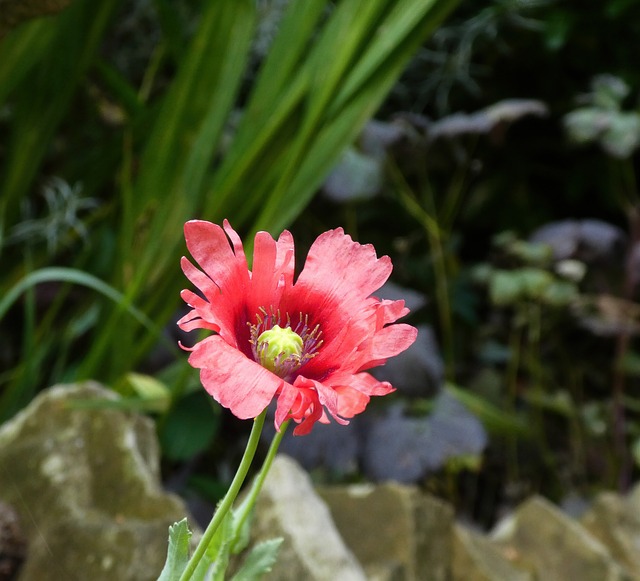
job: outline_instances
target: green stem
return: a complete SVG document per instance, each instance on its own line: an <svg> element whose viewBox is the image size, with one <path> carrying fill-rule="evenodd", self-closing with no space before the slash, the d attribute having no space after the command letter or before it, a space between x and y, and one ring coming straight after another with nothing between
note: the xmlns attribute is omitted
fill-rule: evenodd
<svg viewBox="0 0 640 581"><path fill-rule="evenodd" d="M237 514L234 533L234 539L237 539L241 530L253 507L261 490L272 463L289 424L289 420L281 425L279 432L276 432L264 461L263 466L253 482L249 493L238 509Z"/></svg>
<svg viewBox="0 0 640 581"><path fill-rule="evenodd" d="M228 512L231 508L242 486L255 454L257 448L264 423L266 414L266 409L259 416L255 418L254 422L245 451L237 471L229 488L202 537L181 576L179 581L187 581L191 578L214 536L217 530Z"/></svg>

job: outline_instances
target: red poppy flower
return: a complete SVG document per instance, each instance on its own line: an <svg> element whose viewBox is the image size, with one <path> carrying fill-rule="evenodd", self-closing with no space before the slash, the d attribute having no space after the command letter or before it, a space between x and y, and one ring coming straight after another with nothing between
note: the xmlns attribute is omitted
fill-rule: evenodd
<svg viewBox="0 0 640 581"><path fill-rule="evenodd" d="M181 269L202 295L183 289L181 296L192 310L177 323L185 332L202 327L214 333L190 348L189 364L199 369L202 385L219 403L241 419L256 418L275 397L277 401L275 419L276 429L289 417L299 424L293 434L308 434L316 421L328 422L327 411L338 423L346 424L350 418L364 410L371 396L389 394L394 388L387 382L380 382L365 371L400 353L414 342L418 330L406 324L389 324L408 313L403 301L380 300L371 296L389 277L393 266L388 256L377 258L373 246L356 243L340 229L328 231L319 236L310 248L304 267L294 283L294 243L291 234L285 230L276 242L267 232L256 233L253 258L253 270L249 271L241 240L225 219L224 228L206 221L190 221L185 224L186 246L202 271L183 256Z"/></svg>

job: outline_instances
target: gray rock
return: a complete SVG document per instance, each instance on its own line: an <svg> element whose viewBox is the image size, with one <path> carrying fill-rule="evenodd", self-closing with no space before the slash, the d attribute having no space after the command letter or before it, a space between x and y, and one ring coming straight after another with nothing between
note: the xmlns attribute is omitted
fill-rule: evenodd
<svg viewBox="0 0 640 581"><path fill-rule="evenodd" d="M380 193L384 182L384 164L383 160L365 154L350 146L343 153L339 162L333 169L325 181L322 191L327 198L337 203L342 203L354 201L363 201L371 199Z"/></svg>
<svg viewBox="0 0 640 581"><path fill-rule="evenodd" d="M494 541L513 562L535 572L536 578L546 581L565 581L569 580L592 581L625 581L633 579L614 560L608 549L582 526L562 512L548 501L540 497L532 497L498 525L492 535Z"/></svg>
<svg viewBox="0 0 640 581"><path fill-rule="evenodd" d="M453 523L453 509L443 501L422 493L415 487L392 483L380 485L356 485L320 488L319 493L328 504L336 524L343 538L365 569L369 578L378 581L443 581L449 579L451 552L451 531Z"/></svg>
<svg viewBox="0 0 640 581"><path fill-rule="evenodd" d="M39 581L73 579L136 581L155 580L162 568L166 554L169 525L185 516L187 510L177 497L167 494L161 489L159 474L159 451L153 422L147 418L113 409L102 409L86 406L92 401L114 399L114 394L94 383L52 387L41 394L24 410L0 429L0 499L12 505L18 513L28 541L28 555L20 574L19 581Z"/></svg>
<svg viewBox="0 0 640 581"><path fill-rule="evenodd" d="M591 507L582 517L582 523L591 533L595 537L606 546L614 557L633 574L635 578L640 579L640 486L637 486L634 492L627 498L611 492L603 492L597 496Z"/></svg>
<svg viewBox="0 0 640 581"><path fill-rule="evenodd" d="M370 480L380 481L393 480L405 483L416 483L428 473L439 469L451 460L473 462L478 460L488 441L488 437L482 424L476 416L448 391L443 391L433 400L434 408L429 416L415 417L405 414L403 404L391 407L384 418L375 419L368 435L364 451L364 473Z"/></svg>
<svg viewBox="0 0 640 581"><path fill-rule="evenodd" d="M403 395L424 397L436 394L442 385L444 378L444 365L433 329L427 325L417 325L418 333L417 339L409 348L399 355L388 360L384 365L372 370L372 374L380 380L388 381ZM381 296L387 297L381 293Z"/></svg>
<svg viewBox="0 0 640 581"><path fill-rule="evenodd" d="M456 523L454 530L452 569L452 581L535 581L532 573L516 566L508 560L502 552L485 536Z"/></svg>
<svg viewBox="0 0 640 581"><path fill-rule="evenodd" d="M531 242L547 244L552 248L555 260L561 260L573 258L589 263L619 258L626 243L626 234L618 227L597 219L584 219L582 220L565 220L549 223L537 229L530 237Z"/></svg>
<svg viewBox="0 0 640 581"><path fill-rule="evenodd" d="M258 499L251 533L253 542L279 537L284 537L275 565L267 578L280 581L326 581L330 580L351 581L366 581L365 573L350 550L346 546L333 521L328 508L315 491L307 473L288 457L279 454L274 461Z"/></svg>

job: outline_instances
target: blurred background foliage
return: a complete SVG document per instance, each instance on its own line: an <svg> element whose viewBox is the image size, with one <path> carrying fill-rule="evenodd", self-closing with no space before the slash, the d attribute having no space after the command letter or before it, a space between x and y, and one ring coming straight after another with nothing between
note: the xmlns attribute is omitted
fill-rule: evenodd
<svg viewBox="0 0 640 581"><path fill-rule="evenodd" d="M640 32L640 3L629 0L600 0L587 8L549 0L474 0L459 4L449 0L241 0L230 2L143 0L99 4L75 0L59 15L23 22L0 40L0 419L10 418L45 386L91 377L124 395L119 405L153 414L157 419L169 487L215 501L226 486L246 430L207 398L179 348L175 321L180 315L182 224L190 218L229 219L249 245L254 231L292 229L301 255L320 232L338 225L394 260L393 284L381 291L386 298L406 298L421 335L414 349L379 372L393 381L399 391L347 427L322 426L303 439L288 438L282 445L321 480L395 479L420 483L450 499L480 522L491 523L505 506L536 490L558 500L607 486L626 488L640 466L640 354L635 340L639 330L640 222L635 172L638 164L640 72L631 49Z"/></svg>

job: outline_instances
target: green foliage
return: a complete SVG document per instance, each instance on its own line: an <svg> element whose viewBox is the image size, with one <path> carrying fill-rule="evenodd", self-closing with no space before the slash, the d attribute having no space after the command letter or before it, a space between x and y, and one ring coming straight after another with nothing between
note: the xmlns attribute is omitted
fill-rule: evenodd
<svg viewBox="0 0 640 581"><path fill-rule="evenodd" d="M154 0L153 5L76 1L60 15L23 24L0 41L0 256L0 420L13 415L39 388L55 382L88 377L109 383L124 398L103 403L155 413L168 467L203 454L223 434L221 413L211 410L170 329L180 307L182 226L188 218L229 219L249 244L255 230L293 228L297 241L311 241L320 230L339 225L393 258L395 280L431 298L413 321L433 324L446 361L446 389L481 419L493 438L486 466L462 462L448 469L462 479L469 467L482 484L493 483L496 462L506 490L541 490L558 498L571 487L615 482L625 460L639 465L638 344L640 321L636 270L609 257L601 264L555 259L550 248L525 239L532 230L549 221L593 216L628 227L629 257L638 242L637 154L640 131L637 99L640 75L631 46L640 33L640 5L626 0L605 0L590 8L546 1L496 0L463 2L445 27L439 25L457 2L450 0L309 0L278 3L280 13L264 35L266 1ZM352 168L377 196L339 206L314 196L345 149ZM399 136L392 146L376 144L375 165L354 143L364 124L377 110ZM206 456L208 476L194 475L190 481L217 494L225 481ZM220 542L218 550L223 557L232 549Z"/></svg>
<svg viewBox="0 0 640 581"><path fill-rule="evenodd" d="M220 410L203 389L195 393L189 394L179 400L159 425L159 435L164 454L167 459L175 461L186 460L207 449L218 432L220 425Z"/></svg>
<svg viewBox="0 0 640 581"><path fill-rule="evenodd" d="M430 302L410 319L433 326L445 361L445 385L457 385L467 407L480 417L492 436L484 463L474 474L455 474L463 492L495 487L504 495L498 504L537 490L558 499L571 492L588 493L604 484L624 489L638 474L635 445L639 436L637 346L640 319L637 252L640 223L638 216L638 68L624 47L640 33L639 3L604 0L588 10L558 3L499 1L465 3L419 52L385 104L387 119L377 143L386 164L377 196L336 207L335 199L314 201L314 218L304 215L297 231L343 224L393 258L395 282L423 292ZM602 233L593 233L591 242L576 234L591 217L606 223L617 232L615 245ZM531 242L530 234L551 222L565 225L550 245ZM414 385L404 394L400 384L397 396L411 400L411 410L428 409ZM452 475L445 469L428 477L427 485L438 487ZM478 493L473 511L495 502L486 491ZM373 151L370 133L358 144L365 155ZM446 494L457 503L461 498L446 485Z"/></svg>
<svg viewBox="0 0 640 581"><path fill-rule="evenodd" d="M179 268L183 223L194 216L218 222L225 218L249 235L261 228L277 233L302 211L342 152L378 108L414 52L456 3L452 0L367 0L344 0L333 6L322 0L289 3L265 59L257 62L252 50L260 14L253 0L184 3L156 0L151 18L160 33L156 44L148 48L144 69L136 72L117 66L112 43L128 10L123 3L111 2L97 6L86 0L78 0L54 18L29 22L12 31L0 44L0 122L7 137L0 150L0 251L3 262L3 322L21 329L3 358L8 364L0 385L12 401L0 406L0 417L7 417L27 402L37 387L69 378L93 378L111 384L148 362L150 354L158 351L161 330L175 316L183 283ZM69 281L86 285L110 299L101 301L94 293L69 288ZM45 193L45 207L34 193L53 177L57 180ZM175 398L184 391L184 375L169 387ZM67 268L57 280L48 269L52 263ZM43 302L43 282L56 284ZM75 329L53 339L55 328ZM84 281L71 280L70 273L83 273ZM24 288L30 291L14 303Z"/></svg>
<svg viewBox="0 0 640 581"><path fill-rule="evenodd" d="M189 577L190 581L224 581L229 561L232 538L235 533L234 528L230 525L233 521L233 513L228 513L210 544L194 573ZM192 535L186 518L169 526L169 542L166 562L157 581L180 581L190 557L189 541ZM277 558L278 552L283 539L277 538L256 543L247 553L240 566L231 578L231 581L257 581L270 571Z"/></svg>
<svg viewBox="0 0 640 581"><path fill-rule="evenodd" d="M188 527L187 518L183 519L169 527L169 542L166 562L160 575L157 581L178 581L189 559L189 542L192 534Z"/></svg>
<svg viewBox="0 0 640 581"><path fill-rule="evenodd" d="M636 111L622 111L622 103L629 93L629 87L622 79L608 75L599 75L592 80L592 93L587 96L588 106L581 107L567 114L564 119L565 126L571 139L580 144L596 142L610 155L619 158L628 158L640 144L640 114Z"/></svg>
<svg viewBox="0 0 640 581"><path fill-rule="evenodd" d="M261 542L255 545L245 559L241 567L232 577L230 581L252 581L260 579L265 574L271 571L272 566L276 561L278 552L283 540L282 537Z"/></svg>

